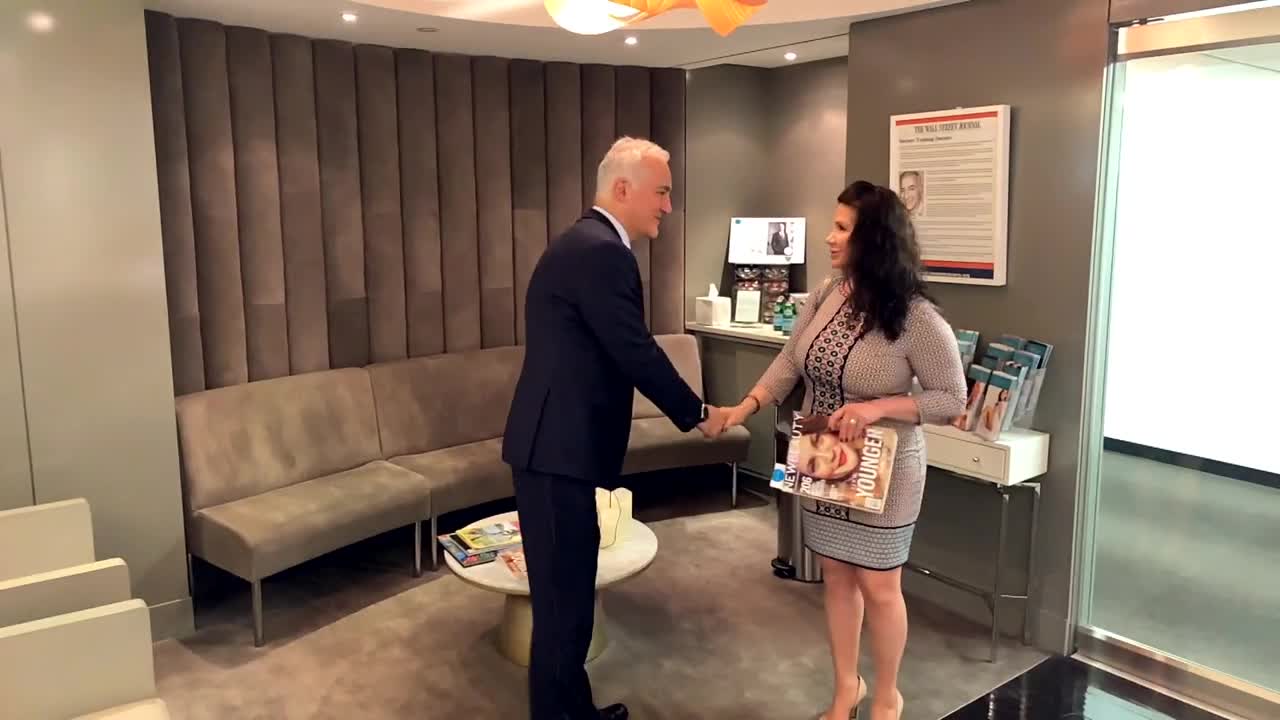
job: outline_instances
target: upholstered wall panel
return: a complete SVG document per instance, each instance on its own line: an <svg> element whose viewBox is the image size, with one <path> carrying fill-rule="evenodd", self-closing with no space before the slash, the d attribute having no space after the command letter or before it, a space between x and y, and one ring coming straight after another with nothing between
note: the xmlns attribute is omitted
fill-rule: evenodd
<svg viewBox="0 0 1280 720"><path fill-rule="evenodd" d="M396 52L403 205L403 222L405 257L405 276L409 353L413 357L444 353L443 284L441 266L441 240L436 132L434 66L430 54L421 51L401 50Z"/></svg>
<svg viewBox="0 0 1280 720"><path fill-rule="evenodd" d="M457 352L482 348L477 215L473 91L470 59L459 56L436 56L437 109L438 137L448 140L438 145L440 176L446 180L440 184L442 239L442 260L444 279L446 352Z"/></svg>
<svg viewBox="0 0 1280 720"><path fill-rule="evenodd" d="M652 139L669 151L672 174L675 181L671 199L672 212L661 224L659 236L652 244L650 255L650 292L652 307L651 328L656 335L684 332L686 302L684 297L685 265L686 134L685 129L686 105L686 80L684 71L677 69L658 69L651 72L651 125Z"/></svg>
<svg viewBox="0 0 1280 720"><path fill-rule="evenodd" d="M578 219L593 200L598 160L620 133L652 138L672 152L673 210L656 242L633 241L646 292L646 313L655 332L681 332L683 324L684 71L444 55L269 33L146 13L175 391L182 394L289 374L524 343L524 299L533 270L548 242Z"/></svg>
<svg viewBox="0 0 1280 720"><path fill-rule="evenodd" d="M272 62L275 96L281 211L280 221L284 250L287 332L291 372L295 374L330 369L326 260L322 215L322 197L318 145L313 50L310 40L296 36L278 35L271 38Z"/></svg>
<svg viewBox="0 0 1280 720"><path fill-rule="evenodd" d="M615 125L615 75L613 66L585 65L581 69L581 90L583 207L590 207L595 196L597 171L601 159L617 137Z"/></svg>
<svg viewBox="0 0 1280 720"><path fill-rule="evenodd" d="M234 146L236 201L238 211L249 381L290 375L290 367L285 310L285 279L280 217L279 175L272 75L261 70L271 65L269 40L266 32L245 28L228 28L227 33L227 57Z"/></svg>
<svg viewBox="0 0 1280 720"><path fill-rule="evenodd" d="M548 222L549 237L554 237L574 223L589 205L583 202L584 195L582 170L583 144L581 106L581 66L565 63L548 63L545 67L547 144Z"/></svg>
<svg viewBox="0 0 1280 720"><path fill-rule="evenodd" d="M437 354L445 351L440 212L439 206L435 88L433 59L429 53L413 50L398 50L396 54L402 183L406 297L409 351L411 357Z"/></svg>
<svg viewBox="0 0 1280 720"><path fill-rule="evenodd" d="M635 67L618 67L615 72L617 92L615 92L615 116L616 136L651 138L650 127L650 75L648 69ZM651 322L652 310L650 281L651 243L648 238L638 237L632 239L632 247L641 273L646 322Z"/></svg>
<svg viewBox="0 0 1280 720"><path fill-rule="evenodd" d="M371 46L356 47L359 147L364 222L365 272L369 300L368 313L371 361L383 362L406 358L408 351L404 256L398 139L397 95L395 61L391 49Z"/></svg>
<svg viewBox="0 0 1280 720"><path fill-rule="evenodd" d="M524 299L533 270L548 242L546 93L543 64L534 61L516 60L511 63L510 73L511 95L511 150L514 263L514 302L518 343L523 343L526 335Z"/></svg>
<svg viewBox="0 0 1280 720"><path fill-rule="evenodd" d="M516 341L514 278L511 135L510 112L509 60L487 57L473 60L475 114L479 257L480 265L482 347L499 347L513 345Z"/></svg>
<svg viewBox="0 0 1280 720"><path fill-rule="evenodd" d="M181 67L177 25L171 16L148 14L145 22L149 54L149 66L164 257L171 351L175 392L181 394L203 390L206 386L201 335L197 272L184 97L181 74L175 70Z"/></svg>
<svg viewBox="0 0 1280 720"><path fill-rule="evenodd" d="M345 42L322 40L314 44L318 144L320 164L322 222L326 261L326 276L331 366L335 368L361 366L369 362L369 326L364 243L362 193L359 158L354 58L352 46Z"/></svg>
<svg viewBox="0 0 1280 720"><path fill-rule="evenodd" d="M197 288L199 299L206 383L210 388L247 382L248 378L246 336L236 200L234 147L232 135L225 31L217 24L196 20L181 20L178 25L188 138L194 236L197 262Z"/></svg>

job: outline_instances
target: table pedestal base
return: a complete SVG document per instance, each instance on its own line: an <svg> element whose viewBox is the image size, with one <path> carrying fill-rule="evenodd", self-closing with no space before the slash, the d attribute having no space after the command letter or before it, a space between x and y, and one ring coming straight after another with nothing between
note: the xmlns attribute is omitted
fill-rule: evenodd
<svg viewBox="0 0 1280 720"><path fill-rule="evenodd" d="M499 651L503 656L520 666L528 667L530 660L532 620L532 609L529 595L506 595L502 618L497 631L496 644ZM599 591L596 595L592 637L587 656L587 662L595 659L606 649L608 642L606 623Z"/></svg>

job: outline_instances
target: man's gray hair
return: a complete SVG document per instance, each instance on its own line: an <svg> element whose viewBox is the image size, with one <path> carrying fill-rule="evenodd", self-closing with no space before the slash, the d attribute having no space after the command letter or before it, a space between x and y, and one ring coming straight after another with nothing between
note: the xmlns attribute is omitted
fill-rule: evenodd
<svg viewBox="0 0 1280 720"><path fill-rule="evenodd" d="M596 185L597 196L609 190L615 180L619 178L633 178L642 160L647 157L653 157L665 162L669 162L670 156L669 152L657 144L648 140L624 136L615 141L598 166Z"/></svg>

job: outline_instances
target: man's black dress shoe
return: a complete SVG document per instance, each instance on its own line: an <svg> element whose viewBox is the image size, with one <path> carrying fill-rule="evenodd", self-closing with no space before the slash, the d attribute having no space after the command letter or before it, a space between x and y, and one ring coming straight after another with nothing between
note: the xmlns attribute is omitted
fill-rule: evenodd
<svg viewBox="0 0 1280 720"><path fill-rule="evenodd" d="M623 703L614 704L602 709L599 716L601 720L628 720L629 716L629 712L627 708Z"/></svg>

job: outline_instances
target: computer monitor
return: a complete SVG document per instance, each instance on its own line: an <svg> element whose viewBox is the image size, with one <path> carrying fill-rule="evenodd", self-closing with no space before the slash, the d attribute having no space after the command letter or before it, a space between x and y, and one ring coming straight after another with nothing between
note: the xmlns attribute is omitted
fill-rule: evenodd
<svg viewBox="0 0 1280 720"><path fill-rule="evenodd" d="M735 265L772 265L805 264L805 217L732 217L730 227L728 261Z"/></svg>

